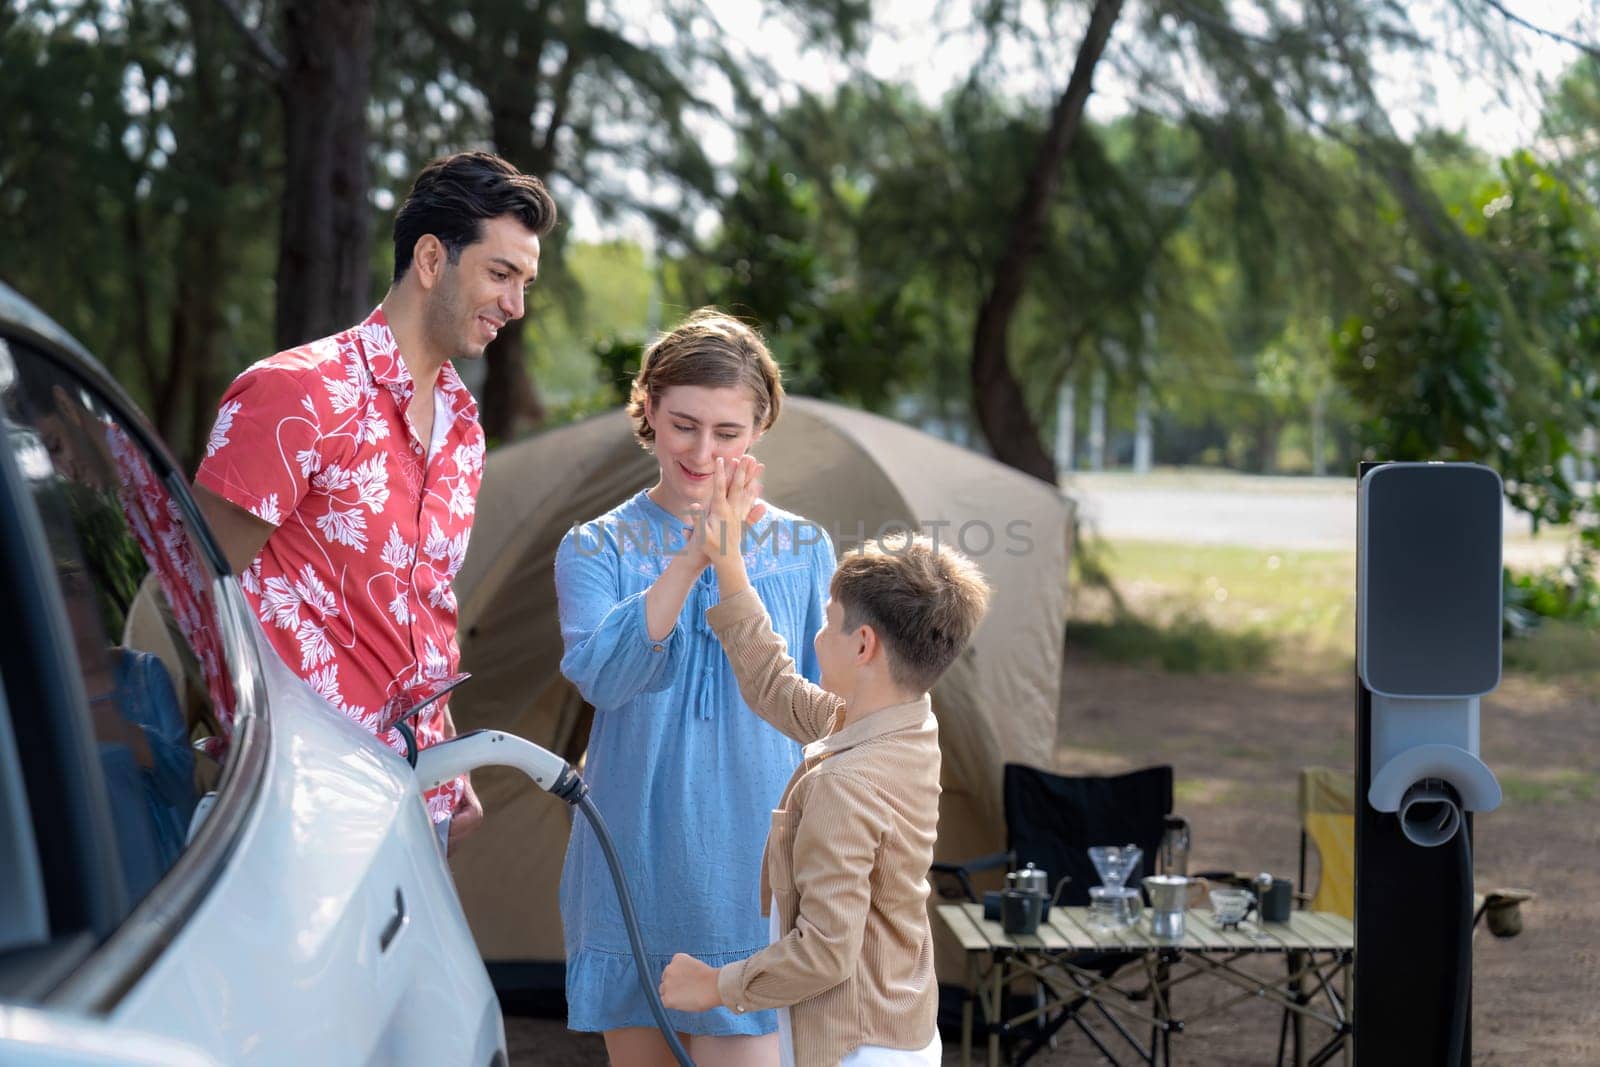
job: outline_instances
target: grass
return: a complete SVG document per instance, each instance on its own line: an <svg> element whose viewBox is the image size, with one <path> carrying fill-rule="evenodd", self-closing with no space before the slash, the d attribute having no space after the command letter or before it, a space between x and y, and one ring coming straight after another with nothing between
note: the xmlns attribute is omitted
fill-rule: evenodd
<svg viewBox="0 0 1600 1067"><path fill-rule="evenodd" d="M1271 668L1316 672L1350 667L1354 654L1355 562L1351 553L1325 550L1274 550L1235 546L1096 540L1075 561L1075 604L1067 629L1068 644L1110 661L1154 664L1173 672L1252 672ZM1578 623L1547 619L1532 635L1504 642L1504 670L1551 680L1587 674L1600 686L1600 635Z"/></svg>
<svg viewBox="0 0 1600 1067"><path fill-rule="evenodd" d="M1066 639L1109 660L1156 663L1170 671L1254 671L1273 666L1323 668L1347 663L1352 655L1355 575L1353 557L1339 551L1288 551L1212 545L1189 545L1134 541L1099 541L1090 546L1080 577L1104 574L1115 593L1083 583Z"/></svg>
<svg viewBox="0 0 1600 1067"><path fill-rule="evenodd" d="M1499 775L1505 800L1517 804L1574 804L1591 802L1600 790L1600 774L1577 769L1560 769L1550 771L1524 774L1506 771Z"/></svg>
<svg viewBox="0 0 1600 1067"><path fill-rule="evenodd" d="M1272 640L1257 631L1232 632L1216 627L1202 617L1185 613L1163 623L1153 623L1132 613L1123 613L1104 621L1069 621L1066 632L1067 643L1088 650L1103 659L1120 662L1151 662L1167 671L1184 673L1245 671L1261 669L1268 663L1272 649Z"/></svg>
<svg viewBox="0 0 1600 1067"><path fill-rule="evenodd" d="M1503 652L1503 666L1508 671L1518 671L1545 678L1585 673L1600 672L1600 639L1593 630L1575 622L1547 619L1533 633L1525 637L1505 640Z"/></svg>

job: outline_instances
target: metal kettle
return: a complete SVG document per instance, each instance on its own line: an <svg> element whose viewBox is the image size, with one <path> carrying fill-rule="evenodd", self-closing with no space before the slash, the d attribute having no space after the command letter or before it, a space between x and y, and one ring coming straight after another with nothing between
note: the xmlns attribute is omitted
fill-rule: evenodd
<svg viewBox="0 0 1600 1067"><path fill-rule="evenodd" d="M1006 876L1007 889L1035 893L1048 898L1048 873L1030 862L1021 869L1008 872Z"/></svg>

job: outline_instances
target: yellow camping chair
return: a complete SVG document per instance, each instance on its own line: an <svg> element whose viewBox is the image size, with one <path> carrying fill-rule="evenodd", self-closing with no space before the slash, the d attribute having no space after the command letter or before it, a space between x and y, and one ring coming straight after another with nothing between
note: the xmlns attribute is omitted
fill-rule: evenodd
<svg viewBox="0 0 1600 1067"><path fill-rule="evenodd" d="M1355 786L1353 774L1324 766L1301 768L1299 779L1299 813L1301 828L1299 862L1299 882L1310 910L1334 912L1354 920L1354 835ZM1318 876L1315 891L1310 891L1307 879L1308 844L1318 855Z"/></svg>

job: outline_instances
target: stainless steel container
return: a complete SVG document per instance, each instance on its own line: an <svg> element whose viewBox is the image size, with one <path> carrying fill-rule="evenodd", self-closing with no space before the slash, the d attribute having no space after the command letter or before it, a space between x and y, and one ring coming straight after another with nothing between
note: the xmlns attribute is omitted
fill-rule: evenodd
<svg viewBox="0 0 1600 1067"><path fill-rule="evenodd" d="M1185 931L1185 916L1190 888L1197 883L1195 879L1179 875L1155 875L1144 878L1142 883L1151 900L1150 923L1153 938L1175 940L1183 938Z"/></svg>

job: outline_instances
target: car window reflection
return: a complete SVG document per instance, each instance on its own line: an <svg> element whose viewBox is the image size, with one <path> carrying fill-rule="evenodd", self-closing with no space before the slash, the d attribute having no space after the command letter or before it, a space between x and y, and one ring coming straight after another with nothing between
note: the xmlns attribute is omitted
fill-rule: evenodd
<svg viewBox="0 0 1600 1067"><path fill-rule="evenodd" d="M236 698L223 651L212 588L196 539L144 450L96 395L65 370L19 345L11 346L15 372L8 388L0 389L10 446L29 482L50 547L81 670L130 906L142 899L182 853L199 792L215 785L233 721ZM197 744L219 762L194 759Z"/></svg>

